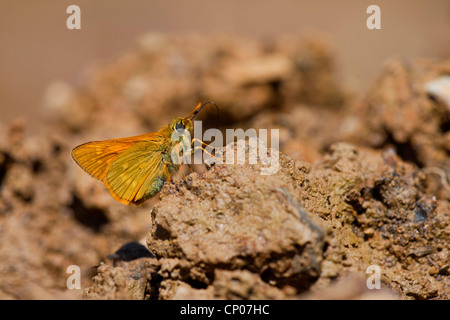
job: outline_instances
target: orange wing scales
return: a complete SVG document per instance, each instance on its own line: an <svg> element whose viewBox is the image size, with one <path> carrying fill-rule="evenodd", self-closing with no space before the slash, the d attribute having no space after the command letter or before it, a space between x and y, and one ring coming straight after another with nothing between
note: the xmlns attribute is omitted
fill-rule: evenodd
<svg viewBox="0 0 450 320"><path fill-rule="evenodd" d="M103 182L114 198L118 201L127 205L131 203L139 204L160 191L168 177L169 172L163 160L161 145L164 141L165 137L156 133L152 133L134 137L97 141L86 143L75 148L72 152L72 156L76 163L87 173ZM177 172L178 168L172 168L171 173Z"/></svg>

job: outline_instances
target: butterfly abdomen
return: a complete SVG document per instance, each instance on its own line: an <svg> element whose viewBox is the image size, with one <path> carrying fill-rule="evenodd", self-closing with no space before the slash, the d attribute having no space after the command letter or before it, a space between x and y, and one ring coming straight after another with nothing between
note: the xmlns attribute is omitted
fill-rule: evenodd
<svg viewBox="0 0 450 320"><path fill-rule="evenodd" d="M165 177L159 177L154 179L146 192L142 198L132 202L139 204L156 195L163 187L166 181Z"/></svg>

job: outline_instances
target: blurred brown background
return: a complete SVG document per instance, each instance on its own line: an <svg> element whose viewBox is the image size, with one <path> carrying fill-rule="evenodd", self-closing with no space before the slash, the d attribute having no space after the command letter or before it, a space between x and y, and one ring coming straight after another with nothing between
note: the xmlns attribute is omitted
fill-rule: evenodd
<svg viewBox="0 0 450 320"><path fill-rule="evenodd" d="M450 2L446 0L425 1L421 0L372 1L350 0L337 2L330 0L309 1L282 0L278 1L254 0L242 2L237 0L221 1L178 1L174 0L158 1L135 0L57 1L1 1L0 9L0 121L4 123L21 116L27 119L32 131L39 128L39 111L46 85L55 80L61 80L76 84L84 69L98 61L113 56L131 45L137 36L149 31L175 33L228 31L251 37L268 37L283 34L304 34L311 31L319 31L326 35L333 43L344 79L358 90L365 89L374 78L382 63L389 57L403 55L411 57L445 57L449 55L447 43L450 39ZM381 7L382 30L367 30L366 25L366 8L374 3ZM71 3L81 7L81 30L67 30L66 25L66 9Z"/></svg>

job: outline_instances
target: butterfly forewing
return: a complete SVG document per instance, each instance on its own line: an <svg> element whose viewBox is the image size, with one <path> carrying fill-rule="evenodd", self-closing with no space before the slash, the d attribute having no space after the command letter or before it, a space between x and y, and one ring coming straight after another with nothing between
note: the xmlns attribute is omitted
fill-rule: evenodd
<svg viewBox="0 0 450 320"><path fill-rule="evenodd" d="M98 141L86 143L75 148L72 152L72 156L76 163L84 170L92 176L102 181L109 166L116 156L130 147L134 143L128 142L122 142L109 140L107 141Z"/></svg>

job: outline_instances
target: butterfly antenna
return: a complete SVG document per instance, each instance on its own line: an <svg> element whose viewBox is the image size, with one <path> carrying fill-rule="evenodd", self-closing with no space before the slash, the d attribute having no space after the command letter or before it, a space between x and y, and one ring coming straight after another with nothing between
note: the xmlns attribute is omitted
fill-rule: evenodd
<svg viewBox="0 0 450 320"><path fill-rule="evenodd" d="M215 107L217 111L216 129L217 130L219 123L219 115L220 117L219 109L216 103L211 101L203 103L200 107L198 107L195 109L191 118L191 122L193 120L202 109L205 106L209 104L213 104Z"/></svg>

